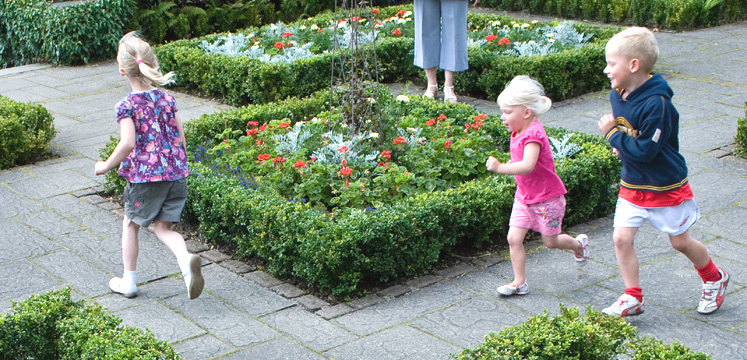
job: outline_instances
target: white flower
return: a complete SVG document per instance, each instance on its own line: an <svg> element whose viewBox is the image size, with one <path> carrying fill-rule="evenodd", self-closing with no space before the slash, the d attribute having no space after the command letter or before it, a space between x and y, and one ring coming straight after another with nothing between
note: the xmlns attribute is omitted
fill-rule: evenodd
<svg viewBox="0 0 747 360"><path fill-rule="evenodd" d="M310 28L312 30L317 30L318 28L319 27L315 24L312 24Z"/></svg>
<svg viewBox="0 0 747 360"><path fill-rule="evenodd" d="M540 21L536 20L532 20L532 22L530 23L535 24L539 22Z"/></svg>
<svg viewBox="0 0 747 360"><path fill-rule="evenodd" d="M373 138L377 138L379 137L379 133L375 132L371 132L370 135Z"/></svg>
<svg viewBox="0 0 747 360"><path fill-rule="evenodd" d="M302 25L298 28L302 30L306 29L306 26L305 25Z"/></svg>
<svg viewBox="0 0 747 360"><path fill-rule="evenodd" d="M310 122L314 123L318 123L320 120L316 117L315 117L311 119Z"/></svg>
<svg viewBox="0 0 747 360"><path fill-rule="evenodd" d="M339 22L337 26L341 28L343 28L347 26L347 22L348 21L344 20L340 22Z"/></svg>
<svg viewBox="0 0 747 360"><path fill-rule="evenodd" d="M277 24L276 26L273 22L270 26L271 29L276 30L277 28Z"/></svg>
<svg viewBox="0 0 747 360"><path fill-rule="evenodd" d="M397 24L403 24L407 22L407 19L402 18L398 18L396 21Z"/></svg>
<svg viewBox="0 0 747 360"><path fill-rule="evenodd" d="M501 24L502 23L498 20L494 21L491 25L492 26L500 26Z"/></svg>
<svg viewBox="0 0 747 360"><path fill-rule="evenodd" d="M537 42L533 41L535 40L529 40L528 43L532 43L532 44Z"/></svg>
<svg viewBox="0 0 747 360"><path fill-rule="evenodd" d="M412 11L406 11L403 15L403 17L408 17L412 15Z"/></svg>
<svg viewBox="0 0 747 360"><path fill-rule="evenodd" d="M252 46L251 49L255 49L259 48L259 46L255 44L255 45Z"/></svg>
<svg viewBox="0 0 747 360"><path fill-rule="evenodd" d="M556 41L555 40L554 38L549 38L548 41L552 43Z"/></svg>
<svg viewBox="0 0 747 360"><path fill-rule="evenodd" d="M396 100L399 101L405 102L409 102L409 97L405 95L400 95L396 97Z"/></svg>
<svg viewBox="0 0 747 360"><path fill-rule="evenodd" d="M347 125L346 124L342 124L341 127L343 128L347 128Z"/></svg>
<svg viewBox="0 0 747 360"><path fill-rule="evenodd" d="M249 38L251 38L255 36L255 34L254 33L250 33L246 36Z"/></svg>
<svg viewBox="0 0 747 360"><path fill-rule="evenodd" d="M524 23L520 26L524 29L525 29L531 26L529 25L531 24L525 23Z"/></svg>
<svg viewBox="0 0 747 360"><path fill-rule="evenodd" d="M409 127L408 126L407 131L412 133L413 132L415 131L415 128Z"/></svg>
<svg viewBox="0 0 747 360"><path fill-rule="evenodd" d="M517 23L513 23L513 28L517 28L521 26Z"/></svg>
<svg viewBox="0 0 747 360"><path fill-rule="evenodd" d="M370 98L367 98L367 101L370 103L376 103L376 99L372 97L368 97Z"/></svg>

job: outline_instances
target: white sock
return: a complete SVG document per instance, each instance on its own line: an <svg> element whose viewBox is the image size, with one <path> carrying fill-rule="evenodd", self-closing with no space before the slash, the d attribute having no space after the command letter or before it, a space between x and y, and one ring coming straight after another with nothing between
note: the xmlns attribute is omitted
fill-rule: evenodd
<svg viewBox="0 0 747 360"><path fill-rule="evenodd" d="M192 256L193 255L189 253L185 253L185 254L180 256L177 258L178 264L182 273L183 274L187 274L190 270L190 264Z"/></svg>
<svg viewBox="0 0 747 360"><path fill-rule="evenodd" d="M136 284L137 282L136 275L136 271L126 271L125 269L122 279L127 283L131 283Z"/></svg>

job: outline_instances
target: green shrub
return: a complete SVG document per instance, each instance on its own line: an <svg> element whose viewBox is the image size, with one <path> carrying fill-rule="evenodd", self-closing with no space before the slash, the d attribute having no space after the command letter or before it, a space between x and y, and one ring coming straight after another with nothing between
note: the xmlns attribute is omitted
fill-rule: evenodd
<svg viewBox="0 0 747 360"><path fill-rule="evenodd" d="M635 328L620 318L609 316L593 310L589 307L586 315L580 316L577 308L566 308L561 306L559 315L550 316L546 310L543 314L532 317L520 325L505 328L500 332L487 335L484 343L451 356L458 360L530 359L543 360L594 360L617 359L621 355L633 360L652 360L656 359L683 360L710 360L710 355L691 351L680 343L665 345L660 340L647 336L640 337Z"/></svg>
<svg viewBox="0 0 747 360"><path fill-rule="evenodd" d="M33 359L45 360L60 359L66 360L91 359L179 359L178 355L166 342L158 341L149 330L143 331L129 326L120 326L121 320L111 315L101 306L72 301L70 297L70 288L34 296L21 303L14 303L10 313L0 316L0 360Z"/></svg>
<svg viewBox="0 0 747 360"><path fill-rule="evenodd" d="M661 27L676 30L682 30L697 27L705 27L747 19L747 2L738 0L525 0L486 0L480 2L483 6L506 10L518 11L527 10L536 14L582 19L604 22L611 21L627 25L631 24L640 26Z"/></svg>
<svg viewBox="0 0 747 360"><path fill-rule="evenodd" d="M44 62L63 65L78 65L97 60L111 58L116 54L118 42L132 14L127 0L91 0L65 6L56 6L45 0L13 0L3 2L4 6L0 10L0 35L6 35L0 42L3 46L2 67L22 65L37 62Z"/></svg>
<svg viewBox="0 0 747 360"><path fill-rule="evenodd" d="M739 118L738 119L737 131L735 137L735 149L734 154L743 158L747 158L747 101L745 104L745 117Z"/></svg>
<svg viewBox="0 0 747 360"><path fill-rule="evenodd" d="M16 102L0 95L0 169L3 169L32 162L38 158L47 154L50 141L56 136L52 115L43 107L37 104Z"/></svg>

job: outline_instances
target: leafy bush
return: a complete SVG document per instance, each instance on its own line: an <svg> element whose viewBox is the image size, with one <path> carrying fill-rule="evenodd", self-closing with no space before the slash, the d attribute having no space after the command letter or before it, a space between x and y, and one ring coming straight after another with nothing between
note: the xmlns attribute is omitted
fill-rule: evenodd
<svg viewBox="0 0 747 360"><path fill-rule="evenodd" d="M527 10L533 13L546 15L605 22L612 21L623 24L629 24L642 26L661 27L677 30L682 30L697 27L704 27L737 21L747 18L747 2L736 0L485 0L481 5L504 10L512 10L516 11Z"/></svg>
<svg viewBox="0 0 747 360"><path fill-rule="evenodd" d="M745 104L745 117L739 118L738 119L737 131L735 137L735 155L745 158L747 158L747 101Z"/></svg>
<svg viewBox="0 0 747 360"><path fill-rule="evenodd" d="M118 42L132 14L127 0L91 0L64 6L56 6L45 0L15 0L4 2L0 10L0 43L3 47L0 59L2 67L17 66L37 62L45 62L62 65L78 65L97 60L111 58L116 54Z"/></svg>
<svg viewBox="0 0 747 360"><path fill-rule="evenodd" d="M176 72L178 85L196 89L208 94L221 96L228 104L268 103L294 96L302 97L329 86L333 60L341 54L331 51L334 17L328 13L290 25L276 24L262 28L250 28L235 34L215 34L192 40L183 40L170 43L156 49L163 69ZM528 74L544 84L550 98L559 100L603 88L608 83L603 73L596 70L604 65L604 43L618 28L601 28L579 24L558 28L571 29L583 39L561 38L547 46L555 53L543 56L516 57L512 55L515 45L506 45L498 35L511 37L518 44L549 38L548 33L557 36L561 33L551 31L553 24L518 24L511 26L512 18L482 14L468 14L474 46L469 47L470 70L458 73L455 82L458 91L476 96L496 97L514 74ZM380 82L396 81L421 75L421 71L412 65L414 28L412 20L411 6L382 8L372 19L350 20L338 24L337 42L345 43L345 30L351 21L359 23L359 29L369 28L372 23L378 32L375 48ZM298 48L305 49L304 56L279 56ZM375 64L361 64L357 67L373 69ZM370 50L371 44L360 44L359 48ZM590 45L577 47L584 38ZM568 76L585 80L568 82ZM506 24L501 27L495 23ZM210 53L206 49L219 53Z"/></svg>
<svg viewBox="0 0 747 360"><path fill-rule="evenodd" d="M530 359L543 360L573 359L592 360L617 359L620 354L627 358L639 360L667 359L688 360L704 360L711 359L708 355L691 351L678 342L666 346L659 340L647 336L639 337L635 328L620 318L609 316L593 310L589 307L586 315L580 316L578 308L566 308L561 306L559 315L550 316L546 310L543 314L532 317L520 325L505 328L499 333L492 333L485 337L485 343L451 356L458 360Z"/></svg>
<svg viewBox="0 0 747 360"><path fill-rule="evenodd" d="M49 143L56 134L52 115L43 107L37 104L16 102L0 95L0 169L3 169L31 162L39 157L47 154Z"/></svg>
<svg viewBox="0 0 747 360"><path fill-rule="evenodd" d="M11 312L0 316L0 360L29 359L49 360L54 359L179 359L178 355L166 342L158 341L149 330L143 331L134 327L120 326L121 320L111 315L100 305L85 305L83 301L75 302L70 299L70 288L34 296L21 303L14 303Z"/></svg>

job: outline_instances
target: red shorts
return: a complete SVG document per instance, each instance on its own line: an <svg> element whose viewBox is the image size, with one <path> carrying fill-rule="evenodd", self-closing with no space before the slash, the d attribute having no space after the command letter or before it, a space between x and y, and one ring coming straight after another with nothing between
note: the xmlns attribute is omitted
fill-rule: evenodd
<svg viewBox="0 0 747 360"><path fill-rule="evenodd" d="M562 195L541 203L525 205L515 199L510 219L509 226L514 227L530 229L539 233L544 236L553 236L561 233L561 226L565 211L566 203L565 197Z"/></svg>

